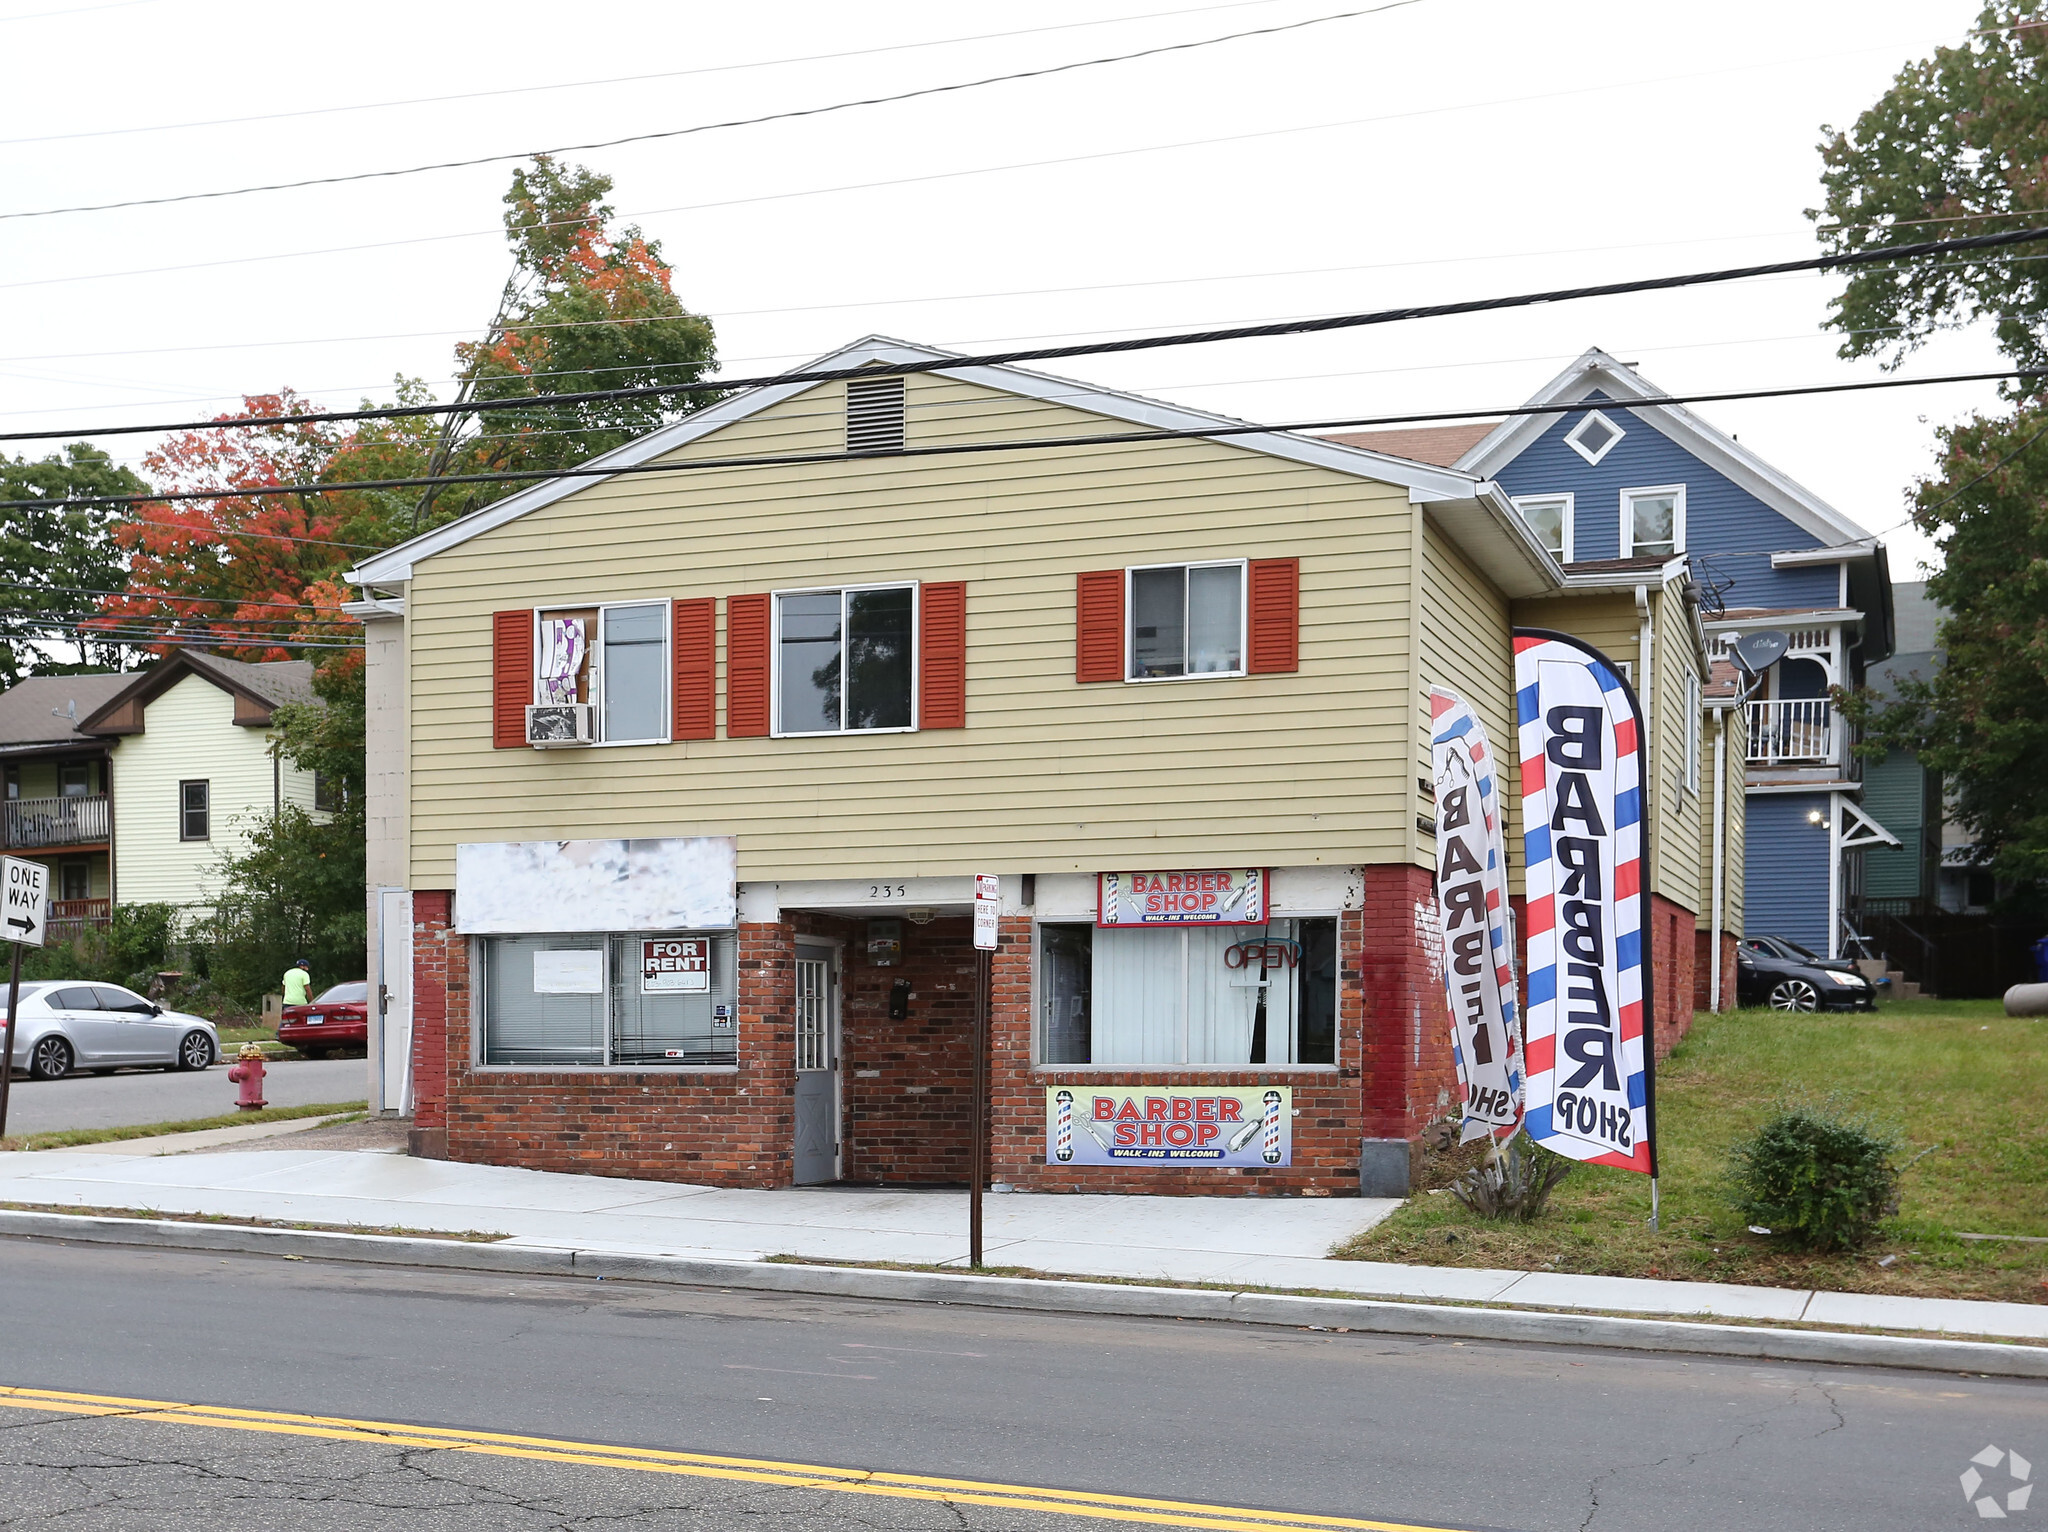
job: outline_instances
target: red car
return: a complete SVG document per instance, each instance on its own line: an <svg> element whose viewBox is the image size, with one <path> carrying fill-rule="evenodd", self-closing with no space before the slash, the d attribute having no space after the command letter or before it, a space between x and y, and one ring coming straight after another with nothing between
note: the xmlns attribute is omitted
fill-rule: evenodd
<svg viewBox="0 0 2048 1532"><path fill-rule="evenodd" d="M368 1023L368 988L366 980L333 985L308 1004L284 1007L278 1031L279 1040L291 1046L308 1058L319 1058L336 1048L367 1045Z"/></svg>

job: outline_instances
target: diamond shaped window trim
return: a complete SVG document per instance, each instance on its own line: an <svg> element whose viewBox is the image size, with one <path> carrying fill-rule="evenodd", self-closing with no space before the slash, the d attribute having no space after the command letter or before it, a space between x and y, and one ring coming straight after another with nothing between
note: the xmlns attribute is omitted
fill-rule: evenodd
<svg viewBox="0 0 2048 1532"><path fill-rule="evenodd" d="M1589 465L1597 465L1626 435L1625 431L1600 411L1594 410L1589 412L1564 439Z"/></svg>

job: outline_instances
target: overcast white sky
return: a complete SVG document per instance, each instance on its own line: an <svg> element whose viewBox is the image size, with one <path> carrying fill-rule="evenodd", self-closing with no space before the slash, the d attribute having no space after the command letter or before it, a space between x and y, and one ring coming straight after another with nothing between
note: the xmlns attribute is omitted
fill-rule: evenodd
<svg viewBox="0 0 2048 1532"><path fill-rule="evenodd" d="M662 242L684 301L714 318L729 372L784 366L874 331L959 348L1226 324L1627 278L1813 255L1820 124L1848 124L1907 60L1964 35L1976 0L1749 1L1584 8L1503 0L1420 0L1399 9L1211 48L818 118L571 155L616 177L615 205ZM1036 0L1036 4L814 3L399 4L287 7L247 0L0 0L0 213L171 194L566 145L958 81L1332 14L1375 0L1262 0L1175 8L1172 0ZM175 418L290 385L334 407L388 395L394 373L447 383L452 345L485 325L509 267L498 220L510 164L167 207L0 222L0 421L12 428ZM1065 362L1053 370L1259 420L1317 419L1518 403L1588 344L1602 345L1675 393L1876 377L1874 363L1842 363L1821 324L1836 279L1797 277L1344 333ZM1874 532L1899 522L1908 485L1931 465L1934 427L1994 401L1989 384L1705 407L1701 412ZM1998 365L1986 336L1948 337L1907 364L1914 375ZM1887 531L1898 579L1932 551L1907 528Z"/></svg>

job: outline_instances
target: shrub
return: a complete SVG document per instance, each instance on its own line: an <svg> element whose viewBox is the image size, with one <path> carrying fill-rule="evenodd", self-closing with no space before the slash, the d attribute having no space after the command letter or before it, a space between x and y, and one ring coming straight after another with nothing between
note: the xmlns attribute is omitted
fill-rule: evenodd
<svg viewBox="0 0 2048 1532"><path fill-rule="evenodd" d="M1542 1214L1554 1189L1570 1174L1573 1163L1521 1137L1517 1137L1504 1157L1490 1159L1457 1179L1450 1188L1453 1195L1471 1211L1484 1218L1530 1222Z"/></svg>
<svg viewBox="0 0 2048 1532"><path fill-rule="evenodd" d="M174 936L175 910L170 904L115 905L106 929L85 929L76 936L24 954L23 978L100 980L145 991L157 972L167 968Z"/></svg>
<svg viewBox="0 0 2048 1532"><path fill-rule="evenodd" d="M1898 1138L1861 1120L1845 1117L1829 1104L1785 1108L1731 1150L1730 1178L1734 1203L1745 1221L1802 1250L1828 1252L1857 1248L1871 1240L1881 1222L1898 1210Z"/></svg>

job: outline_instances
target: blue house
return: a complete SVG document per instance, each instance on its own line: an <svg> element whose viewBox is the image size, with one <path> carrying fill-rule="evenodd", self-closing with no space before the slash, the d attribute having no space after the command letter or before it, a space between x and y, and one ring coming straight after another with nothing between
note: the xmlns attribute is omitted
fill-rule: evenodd
<svg viewBox="0 0 2048 1532"><path fill-rule="evenodd" d="M1500 424L1347 434L1338 439L1479 473L1501 485L1567 570L1607 575L1635 566L1649 574L1688 560L1699 586L1720 599L1705 625L1714 669L1701 701L1708 711L1735 706L1743 689L1729 654L1737 637L1763 629L1784 632L1790 645L1744 704L1746 775L1743 931L1790 939L1832 957L1857 940L1851 917L1861 897L1865 847L1899 848L1902 839L1863 806L1865 784L1848 729L1829 698L1833 686L1856 687L1893 649L1892 587L1882 542L1681 404L1655 404L1665 394L1633 369L1595 348L1580 356L1530 400L1534 406L1584 406L1516 417Z"/></svg>

